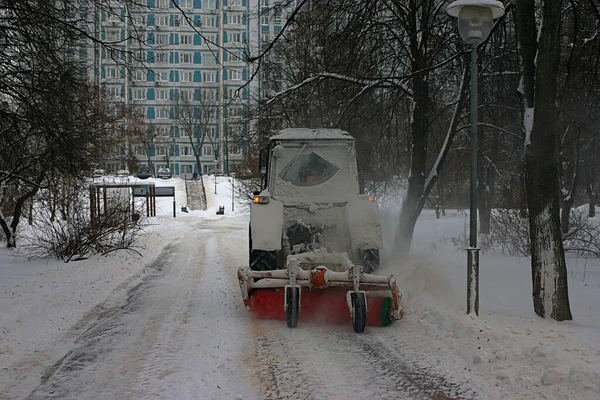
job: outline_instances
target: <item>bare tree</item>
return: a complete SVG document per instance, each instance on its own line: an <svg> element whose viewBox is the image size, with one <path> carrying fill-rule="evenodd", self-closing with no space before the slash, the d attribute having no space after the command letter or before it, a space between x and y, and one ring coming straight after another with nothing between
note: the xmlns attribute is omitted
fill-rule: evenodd
<svg viewBox="0 0 600 400"><path fill-rule="evenodd" d="M182 132L188 139L196 160L196 169L202 180L203 171L201 161L203 148L206 144L212 147L212 153L216 156L217 145L214 137L210 135L209 127L216 117L218 109L218 102L215 90L204 89L197 92L195 98L180 98L175 101L173 105L177 122Z"/></svg>

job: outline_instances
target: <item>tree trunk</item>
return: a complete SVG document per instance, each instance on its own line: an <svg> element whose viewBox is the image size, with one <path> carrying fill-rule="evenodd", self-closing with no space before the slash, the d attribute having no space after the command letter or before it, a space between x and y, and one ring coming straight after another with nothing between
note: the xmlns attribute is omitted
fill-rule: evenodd
<svg viewBox="0 0 600 400"><path fill-rule="evenodd" d="M500 133L496 131L492 132L491 143L490 148L489 161L485 163L485 154L483 150L484 138L484 129L480 129L479 147L481 164L481 183L478 188L480 202L478 204L480 217L479 222L480 234L489 234L491 225L491 216L493 208L493 203L495 196L495 182L497 174L496 166L499 157L500 139Z"/></svg>
<svg viewBox="0 0 600 400"><path fill-rule="evenodd" d="M570 215L573 203L573 201L569 201L565 200L562 205L560 216L561 232L565 234L569 232L570 226Z"/></svg>
<svg viewBox="0 0 600 400"><path fill-rule="evenodd" d="M418 202L423 199L425 184L427 145L428 86L426 73L420 72L413 75L411 79L413 90L413 102L411 132L411 160L407 191L402 203L400 217L395 239L395 256L401 259L406 259L409 254L415 225L421 210ZM424 61L418 37L417 8L414 3L408 18L409 30L415 33L410 38L410 51L412 56L411 71L422 71L427 65Z"/></svg>
<svg viewBox="0 0 600 400"><path fill-rule="evenodd" d="M480 200L478 205L479 213L479 230L480 234L490 234L491 204L491 197L489 194L490 189L487 183L483 184L480 184L478 189L479 195Z"/></svg>
<svg viewBox="0 0 600 400"><path fill-rule="evenodd" d="M558 152L557 134L554 129L556 116L556 92L559 57L561 0L547 0L543 6L543 25L536 44L538 34L535 22L535 0L522 0L518 3L517 23L525 90L524 94L526 142L525 157L528 208L529 214L532 266L533 306L537 315L544 318L552 318L559 321L572 319L568 295L567 274L561 231L559 209Z"/></svg>
<svg viewBox="0 0 600 400"><path fill-rule="evenodd" d="M588 168L586 171L586 192L588 199L588 216L591 218L595 217L595 210L596 198L595 194L593 190L593 185L591 175L592 175Z"/></svg>

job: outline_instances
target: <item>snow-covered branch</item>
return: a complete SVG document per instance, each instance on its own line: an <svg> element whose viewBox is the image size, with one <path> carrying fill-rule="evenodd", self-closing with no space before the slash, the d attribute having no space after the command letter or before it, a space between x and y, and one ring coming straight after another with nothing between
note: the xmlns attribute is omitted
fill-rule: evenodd
<svg viewBox="0 0 600 400"><path fill-rule="evenodd" d="M385 88L400 89L408 95L411 95L411 90L406 86L401 83L394 80L383 78L384 79L355 78L334 73L322 72L284 90L277 93L265 103L270 104L279 98L314 82L318 82L326 79L330 79L342 81L358 85L363 86L367 89L378 88Z"/></svg>

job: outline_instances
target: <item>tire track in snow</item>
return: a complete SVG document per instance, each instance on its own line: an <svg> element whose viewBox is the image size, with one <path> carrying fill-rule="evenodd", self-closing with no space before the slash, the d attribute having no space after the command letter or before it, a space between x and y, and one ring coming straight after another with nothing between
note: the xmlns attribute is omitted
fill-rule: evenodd
<svg viewBox="0 0 600 400"><path fill-rule="evenodd" d="M79 325L88 325L87 329L74 340L75 347L54 364L48 368L42 377L40 383L27 398L32 400L53 398L70 399L80 399L84 391L96 385L96 366L110 357L110 353L119 348L123 338L131 334L123 320L127 320L127 315L137 312L140 306L142 292L144 288L164 275L164 270L174 251L174 244L169 244L163 250L157 259L134 278L121 285L117 291L123 290L126 285L137 280L140 281L126 292L126 298L123 303L115 305L110 302L113 296L106 302L94 308ZM150 335L152 332L146 331L143 335ZM131 359L129 363L137 361ZM115 373L114 377L120 376Z"/></svg>
<svg viewBox="0 0 600 400"><path fill-rule="evenodd" d="M409 399L474 399L478 397L476 393L465 386L466 382L459 383L453 379L443 376L434 370L435 362L427 359L425 355L417 352L408 342L404 341L390 335L384 340L376 333L369 335L356 335L352 333L343 335L335 342L341 347L346 348L346 355L372 367L365 370L378 385L391 386L396 390L407 394ZM401 330L396 329L394 333L401 335Z"/></svg>
<svg viewBox="0 0 600 400"><path fill-rule="evenodd" d="M260 387L264 400L289 399L317 399L332 398L331 394L323 393L324 386L303 368L302 364L294 354L293 344L290 339L274 333L279 329L269 329L268 333L260 327L254 326L251 333L255 336L254 346L256 361L256 373L260 382Z"/></svg>
<svg viewBox="0 0 600 400"><path fill-rule="evenodd" d="M435 363L416 352L409 345L397 340L388 343L374 330L383 328L371 328L363 334L355 334L351 328L306 324L293 329L286 328L285 321L270 321L256 320L254 326L256 367L264 399L294 398L327 399L476 399L477 393L435 371ZM402 335L399 329L392 333Z"/></svg>
<svg viewBox="0 0 600 400"><path fill-rule="evenodd" d="M196 281L202 273L203 265L199 264L201 271L194 271L189 267L194 267L192 260L198 258L198 249L203 248L205 243L200 246L193 246L184 242L180 244L177 256L172 262L179 266L184 265L174 282L180 290L171 292L177 293L177 297L173 299L173 304L166 318L161 322L161 328L158 332L155 340L145 357L144 362L137 373L132 394L132 398L164 398L163 389L157 383L172 374L176 374L180 367L178 361L178 354L184 346L184 338L186 331L186 327L195 306L195 285L191 283ZM186 290L181 293L181 289Z"/></svg>

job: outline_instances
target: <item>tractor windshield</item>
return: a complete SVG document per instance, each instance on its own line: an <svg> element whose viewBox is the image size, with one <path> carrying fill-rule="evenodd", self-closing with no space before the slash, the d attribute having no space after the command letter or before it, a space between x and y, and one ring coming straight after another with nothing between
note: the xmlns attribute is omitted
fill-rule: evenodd
<svg viewBox="0 0 600 400"><path fill-rule="evenodd" d="M321 184L332 178L337 172L339 168L315 153L314 150L307 154L300 154L293 160L288 163L279 174L279 178L283 180L291 183L296 186L313 186Z"/></svg>
<svg viewBox="0 0 600 400"><path fill-rule="evenodd" d="M275 192L282 197L304 197L317 195L321 197L344 197L349 194L354 195L358 193L358 187L354 147L349 147L345 142L338 144L331 143L316 145L307 144L297 145L282 144L284 149L280 157L276 159L275 174Z"/></svg>

